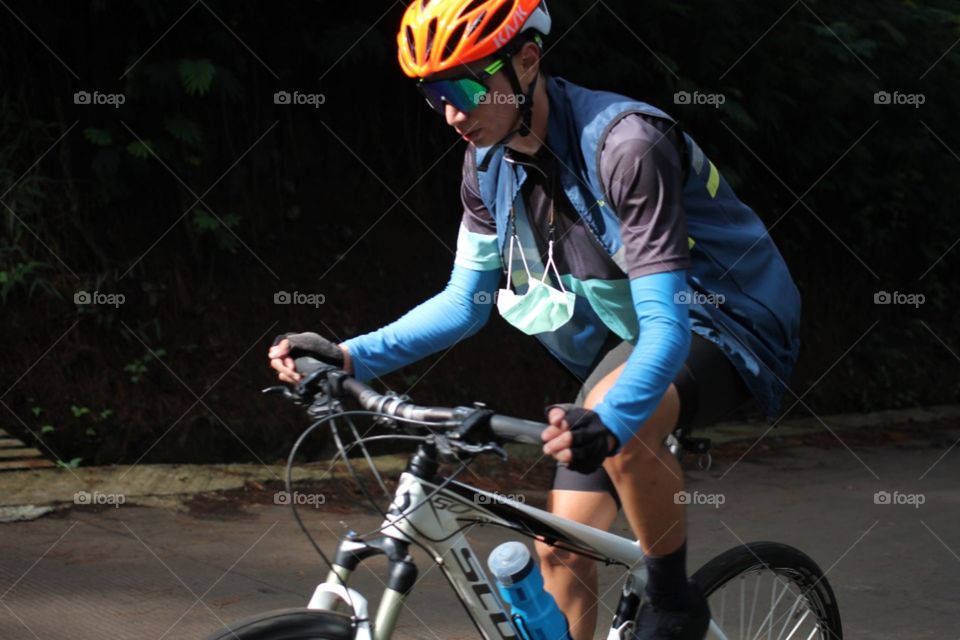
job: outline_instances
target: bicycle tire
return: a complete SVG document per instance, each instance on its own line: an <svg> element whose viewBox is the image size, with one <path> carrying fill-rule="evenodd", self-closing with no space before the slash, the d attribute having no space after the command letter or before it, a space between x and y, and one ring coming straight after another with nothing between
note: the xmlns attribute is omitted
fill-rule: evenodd
<svg viewBox="0 0 960 640"><path fill-rule="evenodd" d="M271 611L244 619L224 629L206 637L205 640L352 640L355 635L355 630L350 616L335 612L302 608L291 608Z"/></svg>
<svg viewBox="0 0 960 640"><path fill-rule="evenodd" d="M734 547L714 558L701 567L692 577L708 598L740 576L745 577L749 573L765 569L776 573L780 582L785 578L798 588L810 609L817 617L821 637L825 640L842 640L842 626L838 604L832 588L817 564L800 550L781 543L762 541Z"/></svg>

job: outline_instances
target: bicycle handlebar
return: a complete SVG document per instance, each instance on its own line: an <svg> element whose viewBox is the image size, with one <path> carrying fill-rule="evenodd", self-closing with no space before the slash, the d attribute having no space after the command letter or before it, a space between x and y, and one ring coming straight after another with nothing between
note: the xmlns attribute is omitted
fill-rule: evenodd
<svg viewBox="0 0 960 640"><path fill-rule="evenodd" d="M380 394L364 383L337 369L342 375L340 382L341 388L355 398L364 409L395 417L433 423L441 426L445 423L455 422L452 426L457 426L476 408L466 407L455 408L422 406L409 402L398 396ZM542 444L541 433L547 428L547 424L499 414L494 414L490 419L490 427L495 436L504 440L538 446ZM302 357L295 361L296 370L304 375L308 376L324 366L330 371L328 366L314 358Z"/></svg>

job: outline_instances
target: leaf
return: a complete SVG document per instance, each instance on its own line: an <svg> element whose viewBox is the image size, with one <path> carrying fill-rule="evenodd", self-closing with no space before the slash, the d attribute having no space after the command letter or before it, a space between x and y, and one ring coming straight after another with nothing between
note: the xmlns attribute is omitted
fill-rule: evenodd
<svg viewBox="0 0 960 640"><path fill-rule="evenodd" d="M220 223L215 217L205 210L201 208L196 208L193 212L192 224L195 231L199 233L208 232L213 232L219 227Z"/></svg>
<svg viewBox="0 0 960 640"><path fill-rule="evenodd" d="M881 27L892 40L893 44L899 46L903 46L907 44L908 40L904 34L895 27L888 20L876 20L876 26Z"/></svg>
<svg viewBox="0 0 960 640"><path fill-rule="evenodd" d="M178 72L184 89L188 95L203 95L209 92L214 77L216 72L216 69L209 59L199 59L195 60L185 59L180 59L178 66Z"/></svg>
<svg viewBox="0 0 960 640"><path fill-rule="evenodd" d="M139 139L128 144L126 148L129 153L136 158L141 159L147 159L152 154L153 150L152 143L148 140L140 141Z"/></svg>
<svg viewBox="0 0 960 640"><path fill-rule="evenodd" d="M227 213L222 219L223 224L229 229L233 229L239 224L243 217L235 213Z"/></svg>
<svg viewBox="0 0 960 640"><path fill-rule="evenodd" d="M96 146L107 146L113 144L113 138L111 132L108 130L89 127L83 130L85 139Z"/></svg>
<svg viewBox="0 0 960 640"><path fill-rule="evenodd" d="M74 405L71 405L71 411L74 417L78 418L90 412L90 409L86 407Z"/></svg>
<svg viewBox="0 0 960 640"><path fill-rule="evenodd" d="M176 139L194 148L199 147L202 141L202 134L198 123L185 117L179 115L172 118L168 118L164 120L164 129L172 135Z"/></svg>
<svg viewBox="0 0 960 640"><path fill-rule="evenodd" d="M51 425L47 424L42 426L40 432L41 430L41 434L46 434L55 431L55 428Z"/></svg>

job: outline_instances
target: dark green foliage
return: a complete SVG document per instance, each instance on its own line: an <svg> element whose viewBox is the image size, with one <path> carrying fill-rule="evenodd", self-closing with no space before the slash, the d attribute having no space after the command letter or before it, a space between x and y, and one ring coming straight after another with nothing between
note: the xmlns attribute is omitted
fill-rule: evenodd
<svg viewBox="0 0 960 640"><path fill-rule="evenodd" d="M0 200L0 298L4 305L4 335L18 337L5 353L5 377L11 385L78 317L81 322L7 398L32 431L53 423L61 457L94 462L147 459L251 459L251 449L267 458L283 454L291 434L255 390L271 382L262 356L270 337L281 330L308 328L345 337L381 326L444 285L451 261L460 209L458 190L462 145L424 105L395 62L395 34L402 3L214 2L139 2L12 2L0 25ZM799 395L829 370L797 410L827 412L957 401L960 345L957 314L960 219L955 212L960 171L960 44L960 2L853 1L837 2L567 0L550 4L557 20L543 64L551 74L644 99L674 115L769 226L804 295L803 357L790 386ZM459 402L482 398L525 415L536 415L545 394L558 401L575 387L532 345L493 326L442 361L417 388L420 401ZM68 427L71 404L112 408L92 439ZM325 292L328 302L321 309L274 306L274 291ZM876 291L922 292L927 300L920 308L874 305ZM121 308L72 305L77 290L125 293ZM73 104L77 91L123 94L120 106ZM490 352L503 359L527 384L490 379ZM674 104L676 92L724 95L721 107ZM323 94L322 105L275 105L274 93ZM875 104L880 91L924 95L921 106ZM26 395L44 397L51 383L59 389L42 418L30 415ZM417 380L433 359L404 373ZM198 406L195 398L216 382L215 391ZM151 445L187 410L170 435Z"/></svg>

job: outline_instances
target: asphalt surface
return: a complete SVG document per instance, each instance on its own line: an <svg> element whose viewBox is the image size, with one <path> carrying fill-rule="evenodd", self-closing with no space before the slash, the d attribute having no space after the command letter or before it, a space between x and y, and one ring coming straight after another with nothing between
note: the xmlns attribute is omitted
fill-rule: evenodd
<svg viewBox="0 0 960 640"><path fill-rule="evenodd" d="M702 502L688 508L691 570L720 552L749 540L777 540L803 549L825 570L839 600L846 638L896 639L957 638L960 625L960 447L952 447L960 436L960 425L946 425L909 437L901 433L886 434L880 443L868 431L843 437L843 444L829 434L784 448L731 449L710 471L689 470L688 490ZM33 521L0 524L0 639L15 640L143 638L200 639L224 624L270 609L303 606L326 571L293 520L288 507L263 500L234 495L195 500L188 507L103 504L62 509ZM478 638L441 574L420 555L420 580L399 623L397 638ZM336 508L333 504L307 508L307 524L327 551L345 530L374 528L378 519L368 514ZM386 563L375 560L351 583L376 601ZM600 591L605 593L601 621L610 619L621 574L614 568L602 568ZM475 530L474 548L482 558L504 536L500 531ZM543 495L525 485L532 503ZM621 517L614 531L627 534Z"/></svg>

